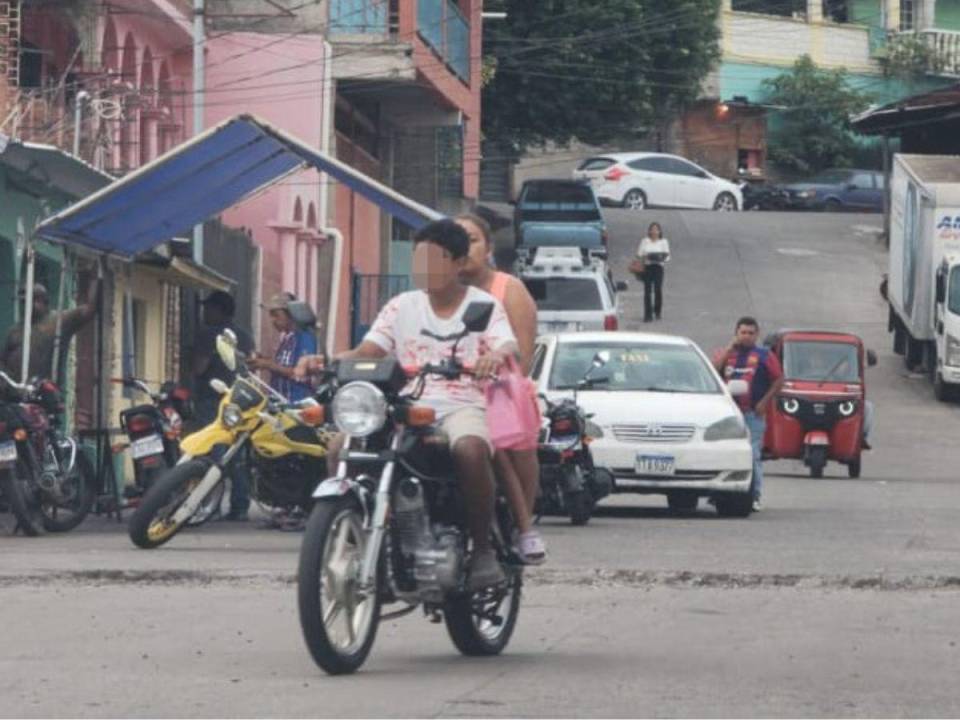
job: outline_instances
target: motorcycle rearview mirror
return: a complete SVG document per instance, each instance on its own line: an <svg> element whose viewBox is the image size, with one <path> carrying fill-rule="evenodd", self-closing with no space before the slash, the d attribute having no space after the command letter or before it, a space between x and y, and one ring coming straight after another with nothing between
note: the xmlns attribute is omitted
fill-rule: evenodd
<svg viewBox="0 0 960 720"><path fill-rule="evenodd" d="M237 351L236 346L237 342L236 335L228 329L218 335L216 339L216 347L218 354L226 366L231 371L236 371L237 367Z"/></svg>
<svg viewBox="0 0 960 720"><path fill-rule="evenodd" d="M867 365L870 367L876 366L878 362L878 357L875 351L869 348L866 352Z"/></svg>
<svg viewBox="0 0 960 720"><path fill-rule="evenodd" d="M483 332L488 327L494 307L494 303L484 302L472 302L467 306L462 319L466 332L472 333Z"/></svg>
<svg viewBox="0 0 960 720"><path fill-rule="evenodd" d="M749 391L749 385L745 380L739 379L733 379L728 382L727 385L729 392L735 397L747 395Z"/></svg>
<svg viewBox="0 0 960 720"><path fill-rule="evenodd" d="M222 380L218 378L214 378L210 380L209 385L217 394L222 395L226 394L230 390L226 383Z"/></svg>

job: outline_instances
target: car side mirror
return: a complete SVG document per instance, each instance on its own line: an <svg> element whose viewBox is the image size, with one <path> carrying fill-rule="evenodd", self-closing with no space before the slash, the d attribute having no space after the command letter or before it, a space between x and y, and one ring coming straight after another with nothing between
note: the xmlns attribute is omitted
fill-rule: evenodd
<svg viewBox="0 0 960 720"><path fill-rule="evenodd" d="M467 307L462 318L466 331L470 333L474 333L483 332L488 326L494 307L494 303L484 302L471 302Z"/></svg>
<svg viewBox="0 0 960 720"><path fill-rule="evenodd" d="M876 366L878 362L878 358L876 352L870 349L869 348L866 352L867 365L870 367Z"/></svg>
<svg viewBox="0 0 960 720"><path fill-rule="evenodd" d="M624 281L619 281L615 283L615 288L617 292L624 292L629 289L628 284Z"/></svg>
<svg viewBox="0 0 960 720"><path fill-rule="evenodd" d="M745 380L739 379L734 379L727 382L728 389L732 396L737 397L744 396L749 393L749 385Z"/></svg>

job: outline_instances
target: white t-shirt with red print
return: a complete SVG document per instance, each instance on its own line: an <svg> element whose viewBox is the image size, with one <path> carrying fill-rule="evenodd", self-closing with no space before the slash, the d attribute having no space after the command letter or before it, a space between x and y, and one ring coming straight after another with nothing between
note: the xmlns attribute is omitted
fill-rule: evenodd
<svg viewBox="0 0 960 720"><path fill-rule="evenodd" d="M454 341L442 341L423 333L424 329L433 336L446 337L455 335L463 330L462 316L470 302L489 302L495 305L487 329L482 333L471 333L457 345L457 358L468 367L476 363L480 356L500 349L516 340L503 307L491 294L471 286L456 312L448 318L439 318L433 311L427 294L419 289L396 296L382 309L364 340L374 343L396 358L405 367L437 364L450 356ZM456 380L428 377L419 403L432 407L439 418L465 407L484 407L485 399L482 384L468 374Z"/></svg>

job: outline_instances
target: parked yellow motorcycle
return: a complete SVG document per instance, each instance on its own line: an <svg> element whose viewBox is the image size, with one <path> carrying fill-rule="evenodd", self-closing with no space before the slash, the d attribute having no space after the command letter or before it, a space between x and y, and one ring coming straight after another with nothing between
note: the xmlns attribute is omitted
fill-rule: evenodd
<svg viewBox="0 0 960 720"><path fill-rule="evenodd" d="M223 381L213 380L210 385L222 395L217 418L210 424L180 441L180 462L154 482L130 520L128 530L131 540L139 547L149 549L163 545L177 534L201 505L224 481L225 468L240 452L249 452L251 476L251 497L261 504L288 509L298 507L308 512L313 503L311 496L314 488L326 475L326 448L328 436L323 429L325 408L312 397L293 404L249 370L232 331L227 330L217 338L217 351L227 367L236 373L235 383L229 389Z"/></svg>

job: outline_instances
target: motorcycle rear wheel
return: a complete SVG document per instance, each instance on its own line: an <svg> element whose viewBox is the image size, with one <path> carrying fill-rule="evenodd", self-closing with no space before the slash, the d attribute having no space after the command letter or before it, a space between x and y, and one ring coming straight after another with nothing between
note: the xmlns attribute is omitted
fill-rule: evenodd
<svg viewBox="0 0 960 720"><path fill-rule="evenodd" d="M96 499L95 482L95 474L92 464L84 452L78 448L74 467L70 477L64 481L64 487L73 482L73 492L68 502L62 505L54 503L43 503L41 507L43 515L43 524L45 529L50 532L67 532L77 527L87 516L91 510Z"/></svg>
<svg viewBox="0 0 960 720"><path fill-rule="evenodd" d="M594 504L593 500L589 492L585 490L571 493L566 496L565 500L569 513L572 525L577 526L583 526L587 524L591 518Z"/></svg>
<svg viewBox="0 0 960 720"><path fill-rule="evenodd" d="M519 613L522 587L522 571L516 567L508 567L508 589L492 588L476 593L456 595L450 598L444 604L444 620L451 639L459 651L465 656L491 656L500 654L510 641L515 628ZM490 618L493 614L500 622Z"/></svg>
<svg viewBox="0 0 960 720"><path fill-rule="evenodd" d="M151 487L130 519L128 526L128 533L133 543L139 547L146 549L152 549L164 544L174 537L186 524L184 521L175 523L169 520L186 500L192 490L203 478L210 466L206 460L194 460L175 466L157 480Z"/></svg>
<svg viewBox="0 0 960 720"><path fill-rule="evenodd" d="M19 460L16 467L0 471L0 492L6 499L12 513L16 519L18 528L27 536L35 537L44 534L43 518L38 499L34 497L29 487L29 480L25 478L24 473L29 472Z"/></svg>
<svg viewBox="0 0 960 720"><path fill-rule="evenodd" d="M301 549L298 573L298 604L301 629L309 651L316 664L330 675L353 673L362 666L370 652L379 626L381 601L376 580L367 593L360 593L357 581L368 540L363 524L363 512L354 497L340 497L318 501L315 505L307 522Z"/></svg>

